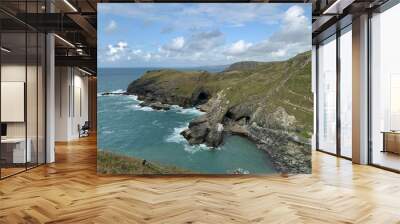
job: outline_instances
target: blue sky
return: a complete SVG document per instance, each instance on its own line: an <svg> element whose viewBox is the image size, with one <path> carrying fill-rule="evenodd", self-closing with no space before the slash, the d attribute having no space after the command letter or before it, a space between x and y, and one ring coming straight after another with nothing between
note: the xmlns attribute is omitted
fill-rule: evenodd
<svg viewBox="0 0 400 224"><path fill-rule="evenodd" d="M185 67L215 65L224 65L246 60L265 61L284 60L297 54L311 49L311 4L279 4L263 3L219 4L215 3L205 4L137 3L98 3L98 67Z"/></svg>

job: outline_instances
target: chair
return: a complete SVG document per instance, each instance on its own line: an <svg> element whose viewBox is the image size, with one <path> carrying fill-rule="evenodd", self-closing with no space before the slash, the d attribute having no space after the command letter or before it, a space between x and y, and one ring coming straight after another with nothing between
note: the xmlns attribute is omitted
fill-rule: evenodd
<svg viewBox="0 0 400 224"><path fill-rule="evenodd" d="M90 126L89 121L85 121L84 125L81 128L79 124L78 126L79 138L84 137L85 137L89 136L89 132Z"/></svg>

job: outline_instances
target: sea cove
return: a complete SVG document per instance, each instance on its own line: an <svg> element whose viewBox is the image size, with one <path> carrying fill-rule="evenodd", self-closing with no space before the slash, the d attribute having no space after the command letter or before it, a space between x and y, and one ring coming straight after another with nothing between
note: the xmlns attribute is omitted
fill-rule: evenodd
<svg viewBox="0 0 400 224"><path fill-rule="evenodd" d="M167 165L172 165L198 173L258 173L262 174L275 172L272 164L266 152L257 148L255 144L245 138L238 136L225 136L223 144L214 149L203 145L189 145L187 141L180 133L188 127L189 122L203 114L195 108L184 108L175 105L169 111L158 111L151 108L139 106L140 102L135 95L114 95L102 96L101 93L108 92L124 92L130 82L141 77L146 71L156 69L154 68L111 68L103 69L99 68L98 75L98 120L99 125L98 136L98 148L121 155L134 157ZM224 68L201 68L211 72L217 72Z"/></svg>

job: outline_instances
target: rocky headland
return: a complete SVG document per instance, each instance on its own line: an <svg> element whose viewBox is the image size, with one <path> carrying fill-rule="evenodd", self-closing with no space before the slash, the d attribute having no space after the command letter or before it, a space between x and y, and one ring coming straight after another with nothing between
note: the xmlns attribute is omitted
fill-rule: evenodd
<svg viewBox="0 0 400 224"><path fill-rule="evenodd" d="M310 141L312 132L313 114L313 103L311 89L311 52L305 52L285 61L273 62L239 62L231 65L223 71L218 73L211 73L204 71L180 71L168 69L149 71L140 78L129 84L126 93L137 95L139 100L143 101L142 106L149 106L158 110L168 110L171 105L178 105L185 108L195 107L207 113L190 122L189 127L181 133L186 138L190 144L205 144L211 147L216 147L223 143L225 135L241 135L253 141L259 149L263 150L269 155L277 172L290 173L311 173L311 148Z"/></svg>

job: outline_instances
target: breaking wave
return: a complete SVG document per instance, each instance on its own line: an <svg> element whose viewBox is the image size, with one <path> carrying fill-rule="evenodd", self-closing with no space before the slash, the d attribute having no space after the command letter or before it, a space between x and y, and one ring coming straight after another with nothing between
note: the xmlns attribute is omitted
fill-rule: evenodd
<svg viewBox="0 0 400 224"><path fill-rule="evenodd" d="M130 105L129 107L134 110L139 111L154 111L154 109L150 107L144 106L146 107L139 106L141 105L133 104L135 105Z"/></svg>
<svg viewBox="0 0 400 224"><path fill-rule="evenodd" d="M174 131L165 139L167 143L168 142L181 144L185 147L184 148L185 151L193 154L199 151L208 150L220 150L220 148L211 148L204 144L194 145L190 145L187 141L180 133L186 129L188 128L189 123L185 123L184 125L174 128Z"/></svg>
<svg viewBox="0 0 400 224"><path fill-rule="evenodd" d="M122 89L118 89L116 90L103 92L99 92L98 91L97 96L105 96L101 94L108 93L110 93L111 95L106 95L108 96L112 96L113 93L114 94L121 94L127 91L124 90Z"/></svg>
<svg viewBox="0 0 400 224"><path fill-rule="evenodd" d="M144 102L139 100L138 101L138 96L136 95L128 95L127 97L135 101L140 102Z"/></svg>
<svg viewBox="0 0 400 224"><path fill-rule="evenodd" d="M232 171L228 171L228 173L233 174L250 174L250 171L247 170L242 168L238 168Z"/></svg>
<svg viewBox="0 0 400 224"><path fill-rule="evenodd" d="M200 115L202 115L206 113L204 112L203 112L193 107L191 108L183 108L177 105L173 105L172 104L171 109L178 113L183 114Z"/></svg>
<svg viewBox="0 0 400 224"><path fill-rule="evenodd" d="M167 142L182 143L187 143L187 141L180 133L186 129L187 128L188 128L189 123L186 123L182 126L178 127L174 128L174 129L173 133L169 135L166 139Z"/></svg>
<svg viewBox="0 0 400 224"><path fill-rule="evenodd" d="M110 92L111 93L118 94L123 93L126 91L122 89L118 89Z"/></svg>

